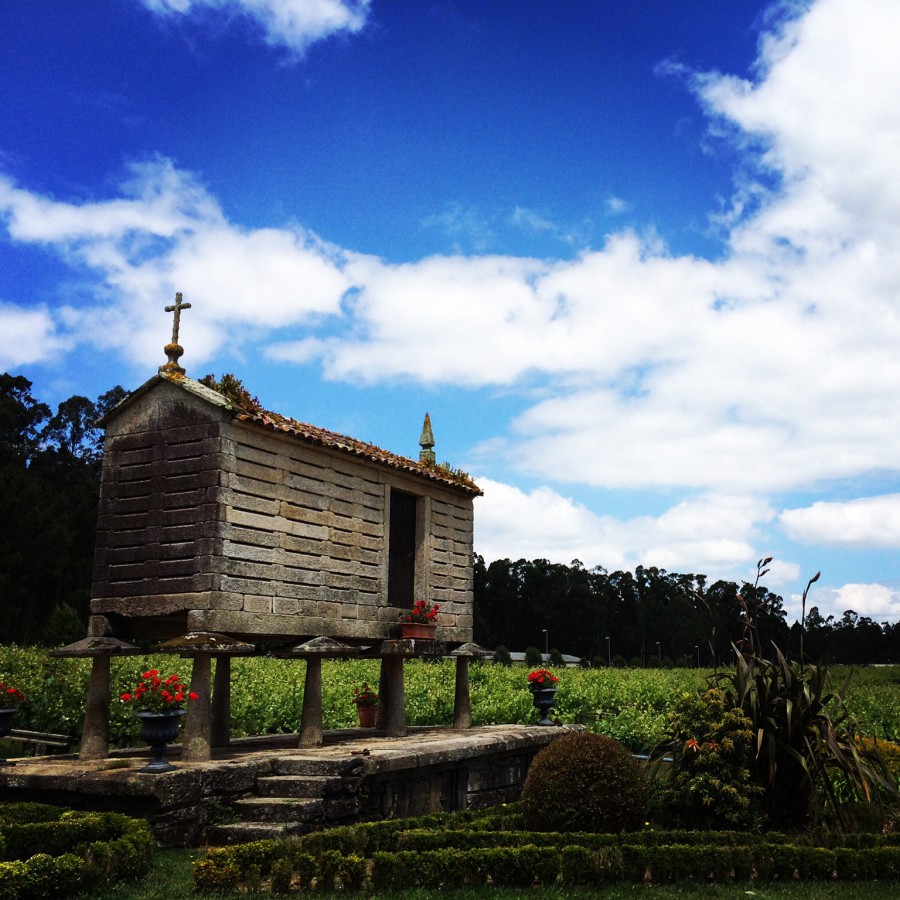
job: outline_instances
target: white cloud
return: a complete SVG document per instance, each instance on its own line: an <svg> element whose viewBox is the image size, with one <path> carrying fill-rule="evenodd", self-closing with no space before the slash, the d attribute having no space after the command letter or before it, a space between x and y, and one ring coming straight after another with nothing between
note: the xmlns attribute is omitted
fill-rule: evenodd
<svg viewBox="0 0 900 900"><path fill-rule="evenodd" d="M550 219L538 212L527 208L516 206L509 218L510 224L518 228L536 233L554 233L558 231L556 224Z"/></svg>
<svg viewBox="0 0 900 900"><path fill-rule="evenodd" d="M750 571L760 552L753 547L758 538L757 528L771 519L774 513L763 500L751 497L708 494L676 504L658 516L639 516L627 519L597 514L575 500L544 486L527 493L514 486L480 477L476 479L486 494L477 501L475 524L475 550L487 559L541 557L565 564L576 558L588 566L601 565L609 570L633 568L639 564L675 571L691 570L712 577L738 578ZM771 585L796 575L795 567L785 563L779 577L769 578Z"/></svg>
<svg viewBox="0 0 900 900"><path fill-rule="evenodd" d="M546 481L635 488L684 486L706 498L676 505L657 520L603 518L547 488L529 494L495 484L479 508L484 555L558 555L616 566L629 562L715 570L755 562L756 527L773 517L764 493L896 468L900 453L900 314L900 109L890 89L900 81L900 20L894 0L819 0L762 40L758 72L753 82L710 73L692 81L717 133L738 146L744 159L727 228L728 253L718 262L671 255L652 234L621 233L567 261L486 256L443 256L399 265L331 248L300 228L245 231L230 223L199 181L162 160L138 168L119 198L80 204L40 197L0 179L0 210L13 240L41 243L95 273L97 301L117 307L104 339L144 365L159 361L159 306L177 289L197 303L191 314L190 355L199 362L223 346L266 338L272 358L321 363L328 377L368 382L394 378L529 391L534 400L493 448L516 447L504 460ZM896 501L890 497L784 511L780 523L801 540L849 541L852 546L897 546ZM454 232L469 248L491 239L490 226L473 210L455 206L426 224ZM288 9L337 9L338 4L247 3L229 9L285 17ZM156 0L157 11L189 12L196 3ZM89 335L88 315L70 311L65 321ZM519 222L535 228L546 222L521 209ZM367 3L340 7L364 17Z"/></svg>
<svg viewBox="0 0 900 900"><path fill-rule="evenodd" d="M480 253L485 252L493 242L495 235L490 224L475 207L465 207L455 201L440 212L423 217L421 224L425 229L434 229L450 238L457 253L462 253L467 249Z"/></svg>
<svg viewBox="0 0 900 900"><path fill-rule="evenodd" d="M889 494L843 502L817 502L808 507L783 511L779 518L791 538L809 544L813 543L852 548L871 547L900 548L900 494Z"/></svg>
<svg viewBox="0 0 900 900"><path fill-rule="evenodd" d="M900 592L886 585L878 583L849 583L837 588L827 587L813 591L808 597L806 612L815 606L823 618L833 616L836 623L840 621L845 611L852 611L861 617L869 617L877 623L888 621L893 622L900 620ZM789 611L788 622L799 621L802 609L800 596L796 595L785 601L785 609Z"/></svg>
<svg viewBox="0 0 900 900"><path fill-rule="evenodd" d="M122 188L123 197L86 203L67 203L32 194L0 177L0 212L14 241L44 244L77 266L90 268L97 280L93 291L103 310L104 329L96 330L96 310L89 305L60 311L71 338L125 351L131 359L145 367L161 360L161 308L180 290L193 305L182 332L192 365L201 363L225 346L238 346L264 332L339 312L341 300L350 283L342 271L342 255L304 229L242 229L226 221L217 203L190 173L179 172L169 160L159 159L133 167L131 178Z"/></svg>
<svg viewBox="0 0 900 900"><path fill-rule="evenodd" d="M622 198L615 196L609 196L606 202L607 208L609 212L615 215L619 215L629 211L632 209L632 204Z"/></svg>
<svg viewBox="0 0 900 900"><path fill-rule="evenodd" d="M852 610L861 616L867 616L879 622L888 620L893 621L900 620L900 593L884 585L877 584L848 584L836 590L836 600L833 605L843 611Z"/></svg>
<svg viewBox="0 0 900 900"><path fill-rule="evenodd" d="M312 44L340 32L357 33L365 27L371 0L139 0L149 9L159 15L190 15L212 10L230 16L247 17L262 29L266 42L271 45L288 47L300 55Z"/></svg>
<svg viewBox="0 0 900 900"><path fill-rule="evenodd" d="M54 355L65 348L65 343L58 334L53 318L48 309L44 308L24 310L15 305L0 301L0 333L3 337L0 343L0 371L10 371L20 366L42 361Z"/></svg>

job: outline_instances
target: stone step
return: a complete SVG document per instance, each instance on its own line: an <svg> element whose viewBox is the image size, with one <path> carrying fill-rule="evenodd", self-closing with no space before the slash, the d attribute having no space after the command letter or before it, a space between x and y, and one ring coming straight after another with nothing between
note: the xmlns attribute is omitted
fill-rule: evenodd
<svg viewBox="0 0 900 900"><path fill-rule="evenodd" d="M344 781L340 776L310 775L282 775L261 777L257 781L257 793L264 797L282 797L305 798L335 797L341 795Z"/></svg>
<svg viewBox="0 0 900 900"><path fill-rule="evenodd" d="M285 823L295 824L320 820L324 817L325 801L320 798L302 798L270 797L268 798L248 798L235 801L232 806L242 822Z"/></svg>
<svg viewBox="0 0 900 900"><path fill-rule="evenodd" d="M236 823L213 825L206 827L206 842L212 846L224 846L266 839L273 839L306 833L313 827L304 823L292 824L269 822L242 822Z"/></svg>
<svg viewBox="0 0 900 900"><path fill-rule="evenodd" d="M289 757L280 758L276 757L273 763L272 771L277 775L331 776L333 777L359 774L364 766L364 758L355 756L326 759L309 757Z"/></svg>

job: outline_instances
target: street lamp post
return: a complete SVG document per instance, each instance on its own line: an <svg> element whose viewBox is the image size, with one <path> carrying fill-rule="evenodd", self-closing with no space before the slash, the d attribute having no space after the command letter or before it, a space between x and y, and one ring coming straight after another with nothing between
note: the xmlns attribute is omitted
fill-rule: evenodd
<svg viewBox="0 0 900 900"><path fill-rule="evenodd" d="M608 667L612 668L611 667L611 640L610 636L606 636L605 639L607 643L608 659Z"/></svg>
<svg viewBox="0 0 900 900"><path fill-rule="evenodd" d="M656 644L658 652L658 661L661 662L661 642L656 640Z"/></svg>
<svg viewBox="0 0 900 900"><path fill-rule="evenodd" d="M542 629L545 639L545 653L549 659L549 629L544 628L546 629Z"/></svg>
<svg viewBox="0 0 900 900"><path fill-rule="evenodd" d="M696 668L699 669L700 667L700 662L699 645L695 645L694 650L695 648L696 662Z"/></svg>

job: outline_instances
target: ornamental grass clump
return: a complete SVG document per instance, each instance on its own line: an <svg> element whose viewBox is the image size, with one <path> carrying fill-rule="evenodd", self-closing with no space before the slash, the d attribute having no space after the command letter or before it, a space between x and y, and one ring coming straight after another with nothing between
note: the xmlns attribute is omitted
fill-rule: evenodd
<svg viewBox="0 0 900 900"><path fill-rule="evenodd" d="M642 767L620 743L603 735L584 732L560 736L537 755L530 769L522 794L522 807L529 829L537 831L621 833L642 827L648 803L648 785Z"/></svg>
<svg viewBox="0 0 900 900"><path fill-rule="evenodd" d="M727 704L742 711L750 721L755 744L751 767L755 781L763 788L764 808L772 824L801 824L824 808L830 809L841 819L840 800L834 789L834 776L838 776L859 797L870 803L886 796L893 805L900 800L896 782L879 754L859 747L856 742L857 724L843 702L848 683L839 689L833 688L826 666L798 663L787 659L778 647L773 644L774 662L749 653L738 654L734 669L712 677L725 694Z"/></svg>
<svg viewBox="0 0 900 900"><path fill-rule="evenodd" d="M159 713L182 709L186 700L198 700L198 695L194 692L189 692L186 685L181 682L177 674L173 674L165 678L161 677L158 670L153 669L143 673L141 682L130 691L121 694L120 699L123 703L133 703L139 712L148 712Z"/></svg>
<svg viewBox="0 0 900 900"><path fill-rule="evenodd" d="M761 809L769 826L803 826L824 811L832 812L843 825L842 793L869 803L887 801L890 806L900 806L900 790L882 755L857 743L857 723L843 702L850 679L839 690L833 687L826 665L806 662L802 648L800 661L789 660L777 645L771 642L771 659L763 656L752 598L771 558L758 561L756 582L738 596L742 608L743 638L734 647L734 667L711 675L708 690L696 699L688 722L677 716L671 721L669 738L652 752L652 757L673 756L671 781L674 812L699 801L701 810L724 803L723 813L743 819L739 806L746 799L747 824L754 824L755 795L759 796ZM721 742L715 735L727 715L734 749L728 766L723 766ZM818 572L801 596L804 609L809 588L819 577ZM755 789L751 790L743 772L745 765Z"/></svg>

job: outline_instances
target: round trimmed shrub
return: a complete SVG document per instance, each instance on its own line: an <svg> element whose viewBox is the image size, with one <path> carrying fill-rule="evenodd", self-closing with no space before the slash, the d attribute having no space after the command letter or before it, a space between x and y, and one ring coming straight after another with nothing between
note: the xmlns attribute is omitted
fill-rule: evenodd
<svg viewBox="0 0 900 900"><path fill-rule="evenodd" d="M641 828L648 805L648 784L642 767L619 742L604 735L584 732L562 736L541 751L532 763L522 794L522 805L529 830L540 831L616 833Z"/></svg>

